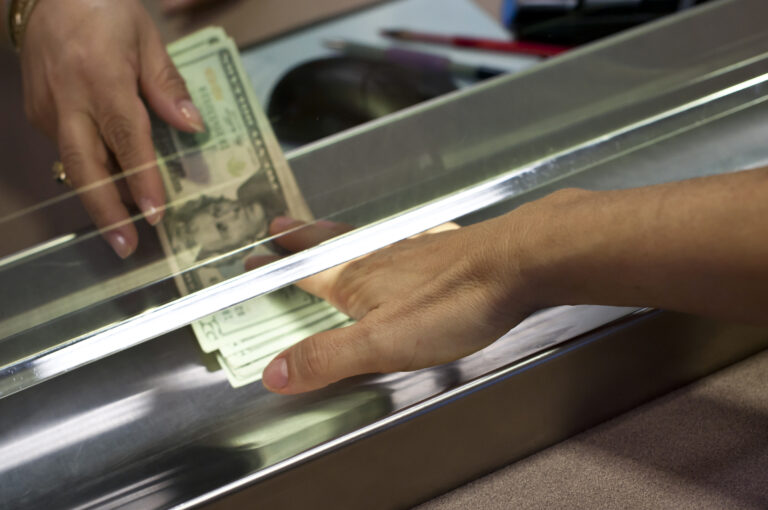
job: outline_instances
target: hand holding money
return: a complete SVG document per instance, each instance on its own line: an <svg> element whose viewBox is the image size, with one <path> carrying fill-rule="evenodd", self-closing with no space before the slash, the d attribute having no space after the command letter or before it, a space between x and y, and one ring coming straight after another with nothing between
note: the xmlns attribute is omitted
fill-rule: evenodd
<svg viewBox="0 0 768 510"><path fill-rule="evenodd" d="M507 236L505 221L501 218L461 229L451 223L298 282L299 287L326 300L358 322L349 326L312 335L278 355L264 370L263 383L269 389L278 393L291 394L313 390L353 375L414 370L455 360L481 349L499 338L532 311L519 296L523 296L523 280L515 274L514 266L496 243ZM276 238L280 245L291 250L300 250L339 234L344 226L328 224L300 226L300 222L289 223L282 219L272 223L272 234L291 229L296 231Z"/></svg>
<svg viewBox="0 0 768 510"><path fill-rule="evenodd" d="M246 256L250 254L270 261L278 257L264 241L270 221L285 214L308 220L310 215L264 113L257 102L233 41L220 28L206 28L169 45L169 52L201 110L207 129L204 134L190 135L176 131L158 119L153 119L153 136L168 197L168 209L157 231L176 278L177 286L182 294L192 293L242 273ZM260 379L264 367L278 352L307 336L323 330L347 324L350 320L327 303L296 288L290 287L242 303L193 323L192 327L203 351L215 355L232 385L237 387Z"/></svg>
<svg viewBox="0 0 768 510"><path fill-rule="evenodd" d="M38 2L30 16L21 45L21 59L24 87L25 108L31 121L49 136L57 141L65 173L95 224L119 256L126 257L135 250L138 240L125 203L133 201L152 225L162 218L165 199L162 182L154 164L155 156L151 139L149 116L141 96L160 118L179 130L191 133L204 130L201 117L191 100L184 83L167 54L156 28L138 0L57 0ZM121 194L111 177L120 170L126 172L127 193Z"/></svg>

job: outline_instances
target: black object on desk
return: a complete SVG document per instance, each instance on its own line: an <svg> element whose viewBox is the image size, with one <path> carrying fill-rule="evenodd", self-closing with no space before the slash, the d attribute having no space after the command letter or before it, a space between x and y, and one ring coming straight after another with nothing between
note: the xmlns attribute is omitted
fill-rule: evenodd
<svg viewBox="0 0 768 510"><path fill-rule="evenodd" d="M344 56L325 58L308 62L289 71L276 85L268 102L267 113L280 143L305 144L452 91L457 88L449 72L403 65L391 62Z"/></svg>
<svg viewBox="0 0 768 510"><path fill-rule="evenodd" d="M703 3L709 0L551 0L544 2L537 0L516 0L515 14L510 24L518 40L544 42L552 44L577 45L586 43L659 18L678 11Z"/></svg>

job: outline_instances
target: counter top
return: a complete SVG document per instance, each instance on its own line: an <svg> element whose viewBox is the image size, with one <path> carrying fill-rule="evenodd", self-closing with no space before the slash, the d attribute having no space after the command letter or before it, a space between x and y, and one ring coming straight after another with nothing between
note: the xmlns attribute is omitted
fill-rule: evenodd
<svg viewBox="0 0 768 510"><path fill-rule="evenodd" d="M752 357L648 403L551 447L419 506L417 510L448 510L474 508L488 510L540 508L668 508L681 509L768 508L768 361L768 350Z"/></svg>

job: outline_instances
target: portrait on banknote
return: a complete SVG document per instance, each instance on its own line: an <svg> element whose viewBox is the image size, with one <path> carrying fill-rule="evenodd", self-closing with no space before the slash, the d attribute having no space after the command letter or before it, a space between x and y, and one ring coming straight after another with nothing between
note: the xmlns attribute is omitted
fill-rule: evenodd
<svg viewBox="0 0 768 510"><path fill-rule="evenodd" d="M190 294L241 275L245 270L244 260L252 256L265 255L271 260L276 253L269 238L269 223L278 216L287 216L311 222L312 216L264 113L255 97L233 41L220 28L210 27L169 45L169 54L186 82L191 95L204 120L205 133L181 133L153 116L152 129L158 166L166 192L166 212L156 231L181 295ZM273 292L246 300L232 308L216 312L191 324L202 350L215 355L232 386L238 387L258 380L270 359L287 346L322 330L347 324L351 320L326 302L297 288L285 287Z"/></svg>
<svg viewBox="0 0 768 510"><path fill-rule="evenodd" d="M202 261L214 256L233 252L267 237L269 222L277 216L287 214L285 203L279 195L275 195L264 173L255 173L238 187L235 199L222 195L203 194L188 201L168 212L167 236L174 253L193 252L195 261Z"/></svg>

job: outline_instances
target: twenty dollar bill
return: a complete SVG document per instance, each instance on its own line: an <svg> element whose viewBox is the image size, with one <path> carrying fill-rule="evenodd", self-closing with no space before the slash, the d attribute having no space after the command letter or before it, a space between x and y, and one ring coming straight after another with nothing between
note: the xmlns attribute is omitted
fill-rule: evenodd
<svg viewBox="0 0 768 510"><path fill-rule="evenodd" d="M167 50L186 82L194 103L200 110L207 128L203 134L189 134L178 131L153 118L153 137L166 190L168 208L159 229L161 242L174 270L177 286L182 294L188 294L242 273L244 259L253 255L269 255L273 253L269 245L258 242L268 236L268 226L273 218L283 215L309 220L310 214L263 111L257 102L233 41L219 28L207 28L171 44ZM234 387L259 379L266 364L281 350L311 334L347 323L349 319L325 302L296 288L290 287L243 303L193 323L192 327L203 350L215 354Z"/></svg>

